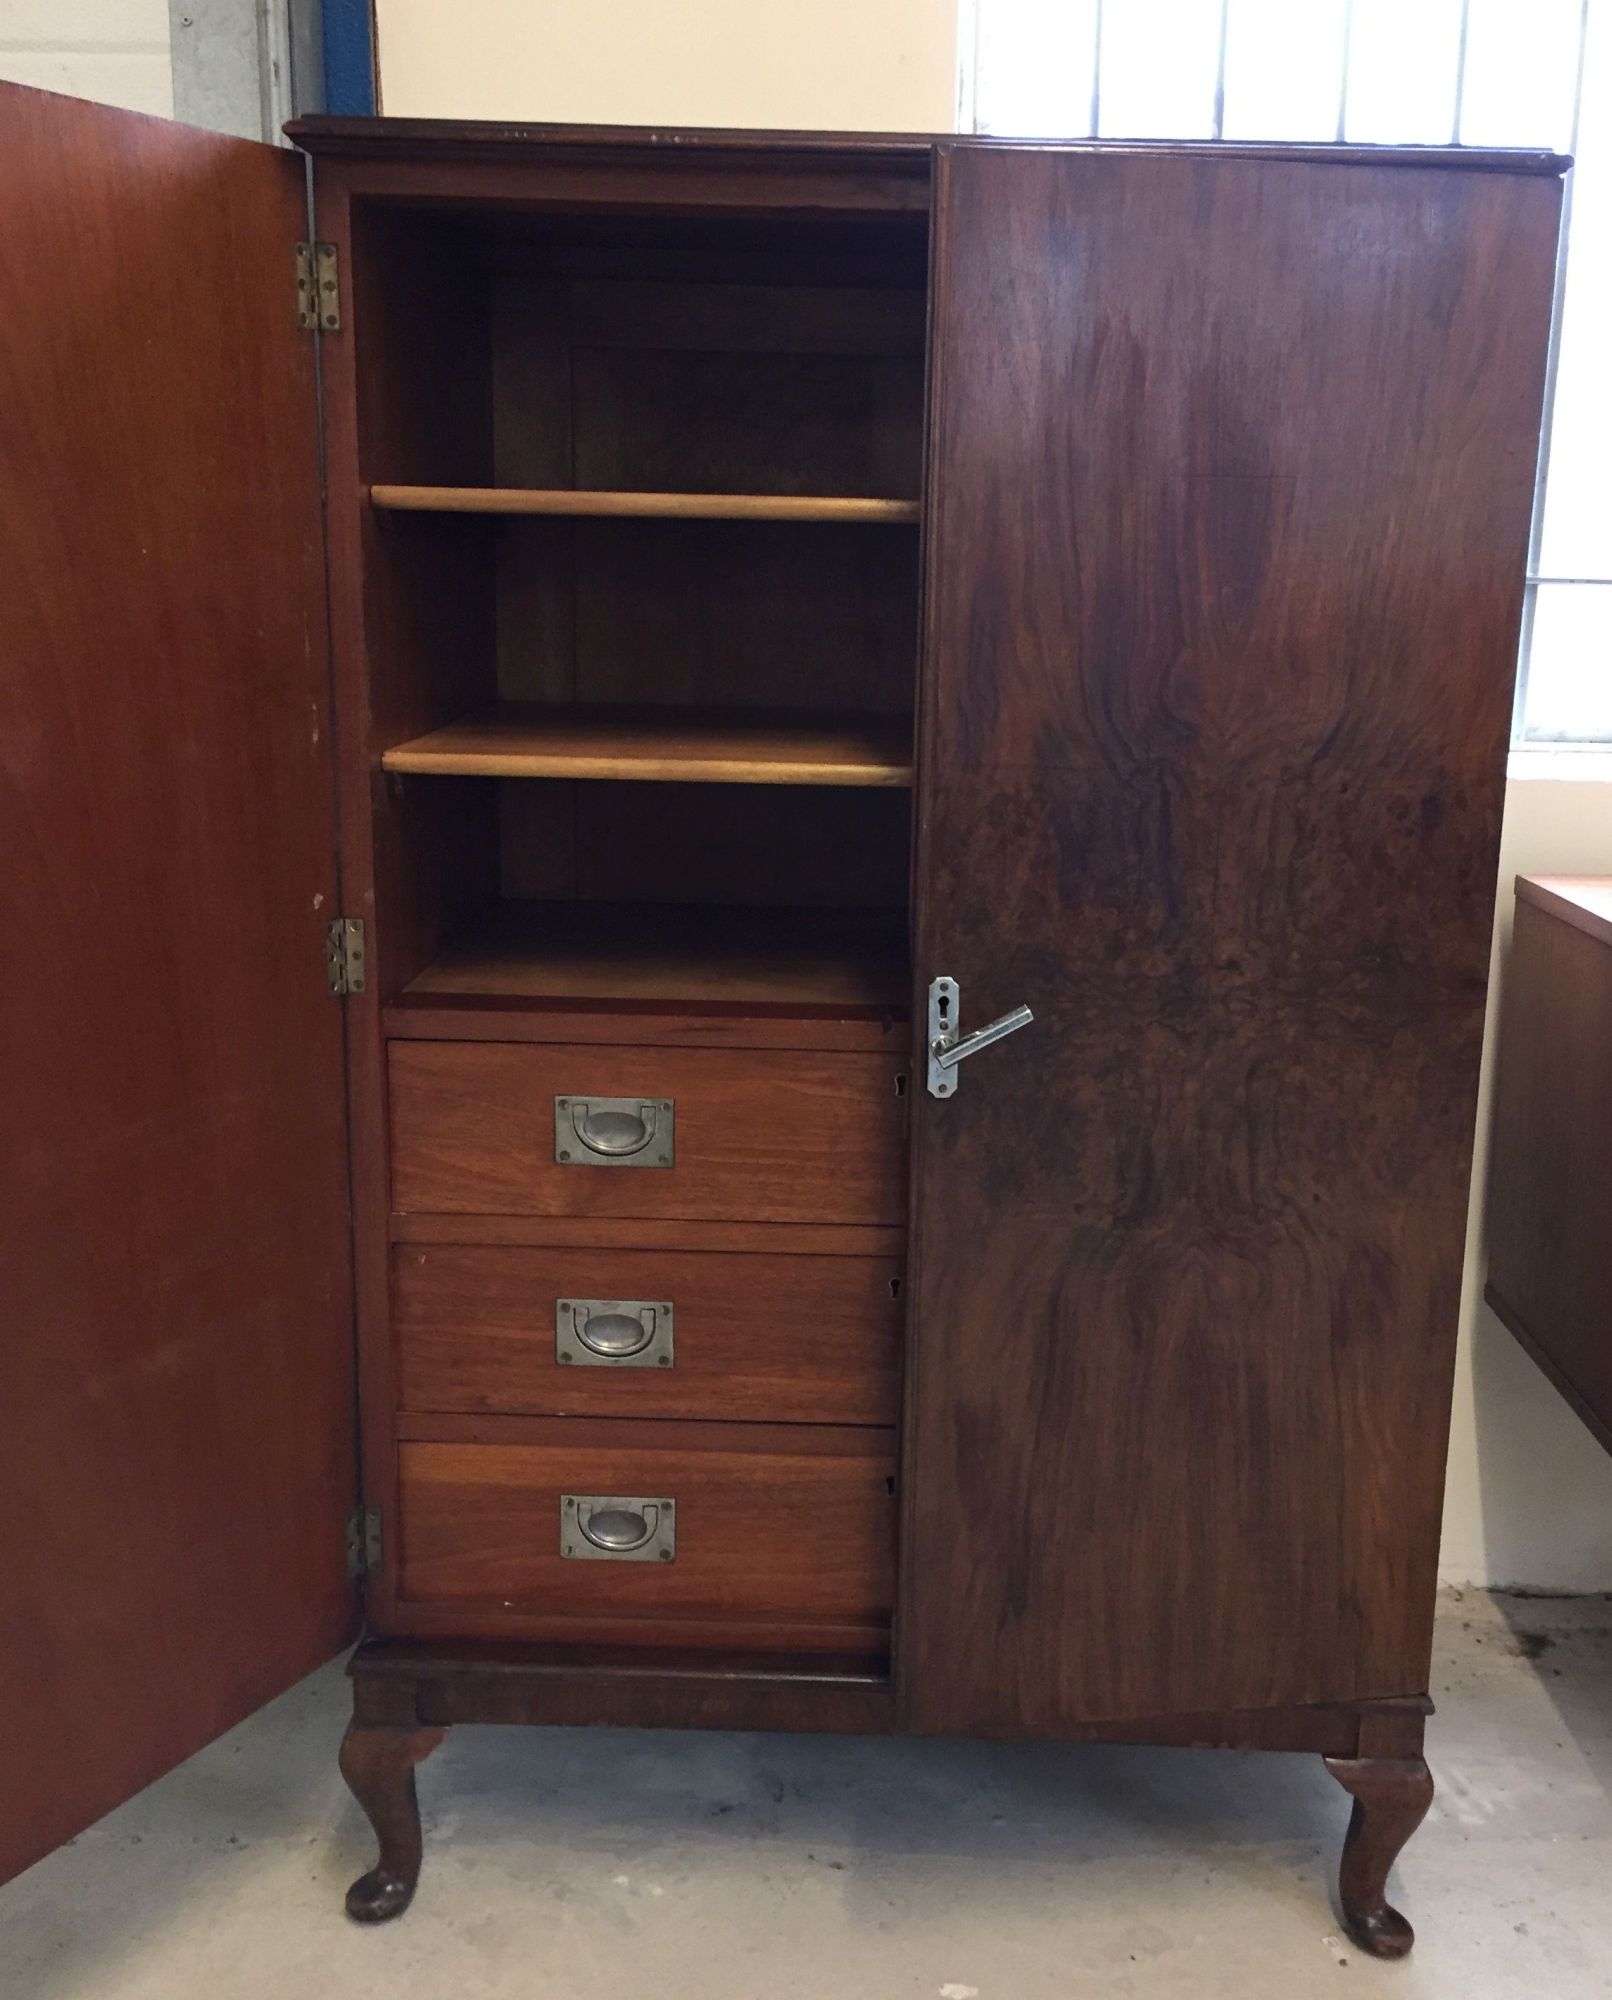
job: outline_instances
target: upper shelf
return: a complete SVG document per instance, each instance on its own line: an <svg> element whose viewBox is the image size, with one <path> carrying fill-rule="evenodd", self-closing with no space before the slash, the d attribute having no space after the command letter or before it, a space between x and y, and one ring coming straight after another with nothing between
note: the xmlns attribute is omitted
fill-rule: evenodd
<svg viewBox="0 0 1612 2000"><path fill-rule="evenodd" d="M398 511L609 518L703 519L865 523L909 523L918 521L921 509L916 501L882 498L489 487L376 484L370 488L371 503L380 510Z"/></svg>
<svg viewBox="0 0 1612 2000"><path fill-rule="evenodd" d="M382 753L382 768L394 772L433 775L900 788L912 784L910 718L853 718L636 708L505 704L470 715Z"/></svg>

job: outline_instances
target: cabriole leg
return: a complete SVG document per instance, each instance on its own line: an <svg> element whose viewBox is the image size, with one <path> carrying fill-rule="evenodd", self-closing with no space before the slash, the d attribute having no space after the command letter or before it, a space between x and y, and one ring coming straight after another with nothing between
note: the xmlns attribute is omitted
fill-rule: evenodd
<svg viewBox="0 0 1612 2000"><path fill-rule="evenodd" d="M442 1741L445 1729L378 1726L355 1722L347 1729L339 1754L342 1775L370 1821L379 1842L378 1864L352 1884L346 1896L347 1914L358 1921L374 1923L393 1918L406 1910L414 1894L422 1859L422 1842L414 1769Z"/></svg>
<svg viewBox="0 0 1612 2000"><path fill-rule="evenodd" d="M1386 1878L1397 1857L1425 1815L1433 1799L1433 1780L1423 1758L1324 1758L1327 1768L1354 1800L1339 1871L1339 1899L1345 1924L1354 1941L1365 1951L1380 1958L1400 1958L1410 1951L1415 1938L1411 1924L1386 1901Z"/></svg>

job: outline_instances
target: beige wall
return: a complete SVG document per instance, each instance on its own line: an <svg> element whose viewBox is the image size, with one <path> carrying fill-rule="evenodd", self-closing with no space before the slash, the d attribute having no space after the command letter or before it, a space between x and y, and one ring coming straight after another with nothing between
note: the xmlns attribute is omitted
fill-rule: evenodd
<svg viewBox="0 0 1612 2000"><path fill-rule="evenodd" d="M383 110L389 114L591 123L945 132L955 126L958 0L453 0L375 0Z"/></svg>
<svg viewBox="0 0 1612 2000"><path fill-rule="evenodd" d="M170 30L167 0L4 0L0 7L0 79L105 102L142 112L170 115L174 106L170 64Z"/></svg>

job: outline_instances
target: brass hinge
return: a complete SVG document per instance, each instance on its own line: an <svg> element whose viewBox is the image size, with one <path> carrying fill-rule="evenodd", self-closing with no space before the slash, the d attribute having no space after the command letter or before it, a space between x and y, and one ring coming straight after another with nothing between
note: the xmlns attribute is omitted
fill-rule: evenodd
<svg viewBox="0 0 1612 2000"><path fill-rule="evenodd" d="M350 1513L346 1526L348 1575L356 1580L377 1575L383 1566L382 1517L379 1508L359 1506Z"/></svg>
<svg viewBox="0 0 1612 2000"><path fill-rule="evenodd" d="M298 242L295 247L297 322L302 329L325 333L339 331L341 327L341 306L336 247L328 242Z"/></svg>
<svg viewBox="0 0 1612 2000"><path fill-rule="evenodd" d="M326 958L328 982L331 993L341 996L362 993L365 989L365 931L362 919L338 918L326 924Z"/></svg>

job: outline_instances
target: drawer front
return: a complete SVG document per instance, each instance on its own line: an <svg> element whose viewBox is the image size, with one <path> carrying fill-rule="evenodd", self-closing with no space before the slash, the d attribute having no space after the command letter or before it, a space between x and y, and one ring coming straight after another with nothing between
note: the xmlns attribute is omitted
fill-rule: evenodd
<svg viewBox="0 0 1612 2000"><path fill-rule="evenodd" d="M758 1422L890 1425L896 1421L902 1315L900 1264L895 1258L400 1243L392 1251L393 1322L399 1357L401 1406L407 1411L721 1419ZM642 1341L640 1352L597 1358L588 1348L588 1316L577 1338L575 1302L593 1300L628 1308L604 1318L606 1347Z"/></svg>
<svg viewBox="0 0 1612 2000"><path fill-rule="evenodd" d="M889 1058L863 1055L394 1040L389 1046L393 1204L401 1211L839 1223L899 1223L905 1209L904 1105ZM605 1099L647 1107L643 1120L657 1135L651 1147L618 1157L556 1142L556 1121ZM605 1146L631 1141L596 1117Z"/></svg>
<svg viewBox="0 0 1612 2000"><path fill-rule="evenodd" d="M400 1607L447 1607L456 1634L542 1636L581 1643L638 1637L661 1644L743 1643L765 1650L830 1650L880 1638L887 1629L893 1586L893 1433L803 1430L797 1434L742 1426L676 1425L677 1441L639 1441L640 1425L578 1422L542 1426L543 1441L529 1444L406 1442L400 1448ZM645 1523L672 1551L603 1558L582 1544L567 1497L584 1503L628 1500L651 1508Z"/></svg>

